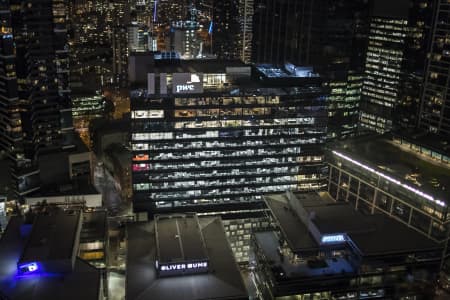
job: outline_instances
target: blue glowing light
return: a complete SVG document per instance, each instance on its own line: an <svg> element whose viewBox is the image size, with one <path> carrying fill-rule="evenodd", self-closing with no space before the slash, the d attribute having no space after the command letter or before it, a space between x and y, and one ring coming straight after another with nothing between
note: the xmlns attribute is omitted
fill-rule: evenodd
<svg viewBox="0 0 450 300"><path fill-rule="evenodd" d="M321 243L327 244L330 243L338 243L345 242L345 238L343 234L336 234L334 235L328 235L322 236L321 241Z"/></svg>
<svg viewBox="0 0 450 300"><path fill-rule="evenodd" d="M154 5L153 17L153 21L154 23L156 22L157 14L157 4L158 0L155 0Z"/></svg>
<svg viewBox="0 0 450 300"><path fill-rule="evenodd" d="M209 26L208 33L209 34L211 34L213 30L213 22L211 21Z"/></svg>
<svg viewBox="0 0 450 300"><path fill-rule="evenodd" d="M39 266L38 263L34 262L31 263L23 264L19 266L18 267L19 273L22 274L28 274L37 272L39 270Z"/></svg>

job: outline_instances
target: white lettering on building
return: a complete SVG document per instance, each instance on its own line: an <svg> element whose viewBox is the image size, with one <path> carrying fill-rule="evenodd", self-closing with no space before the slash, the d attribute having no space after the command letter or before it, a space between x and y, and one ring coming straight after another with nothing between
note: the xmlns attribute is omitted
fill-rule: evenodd
<svg viewBox="0 0 450 300"><path fill-rule="evenodd" d="M183 263L177 264L161 265L160 267L160 271L171 271L176 270L195 269L207 268L209 263L205 262L199 262L197 263L189 263L187 264Z"/></svg>
<svg viewBox="0 0 450 300"><path fill-rule="evenodd" d="M176 92L178 93L184 91L194 91L194 85L192 84L185 84L181 85L176 85Z"/></svg>

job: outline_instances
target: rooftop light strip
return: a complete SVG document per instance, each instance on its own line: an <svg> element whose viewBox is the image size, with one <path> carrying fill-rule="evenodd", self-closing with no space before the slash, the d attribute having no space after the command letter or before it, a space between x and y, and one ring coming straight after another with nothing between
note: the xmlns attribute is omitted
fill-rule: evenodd
<svg viewBox="0 0 450 300"><path fill-rule="evenodd" d="M446 205L443 201L436 199L429 195L408 185L403 183L398 180L391 177L374 169L355 160L343 154L333 150L332 152L336 155L370 172L374 173L379 176L408 190L422 197L439 205L443 207L446 207Z"/></svg>

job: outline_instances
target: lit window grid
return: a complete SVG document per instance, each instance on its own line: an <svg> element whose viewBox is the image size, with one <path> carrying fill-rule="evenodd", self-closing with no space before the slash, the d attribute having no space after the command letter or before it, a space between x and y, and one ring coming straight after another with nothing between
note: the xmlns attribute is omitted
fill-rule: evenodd
<svg viewBox="0 0 450 300"><path fill-rule="evenodd" d="M315 135L323 136L325 129L316 130L312 129L322 125L315 125L314 118L309 117L307 118L282 118L278 119L277 128L264 129L264 134L255 134L255 129L243 131L249 138L259 136L266 141L270 136L274 144L279 144L279 135L282 130L286 131L286 124L290 124L290 135L295 137L295 134L302 136L311 136L310 138L296 139L302 144L312 144L323 143L324 139L312 137ZM316 182L324 178L317 172L308 184L308 182L303 183L295 177L283 176L262 179L261 187L231 188L222 189L220 194L224 196L250 196L254 193L261 193L271 191L282 191L287 189L304 190L318 189L325 185ZM136 133L132 134L133 148L139 151L148 151L149 148L166 140L170 143L174 136L174 132L153 132L149 133ZM161 190L156 193L151 193L151 197L160 202L180 200L182 205L187 203L179 198L180 193L165 193ZM249 167L252 163L255 167L272 168L281 163L274 157L266 157L261 163L261 158L253 162L244 156ZM206 196L213 197L212 202L216 199L212 195L205 195L206 190L197 189L193 190L188 188L184 193L184 198L188 192L191 199L203 198ZM296 159L295 149L288 146L282 155L286 156L289 151L295 151L289 156L283 158L286 159L285 164L294 165L298 163ZM171 163L161 164L153 163L152 168L163 170L167 170L174 166L173 170L179 169L183 165ZM205 134L196 138L211 138L215 139L219 138L218 132L205 127ZM147 190L147 180L142 178L142 182L136 181L135 188L140 188L142 183ZM194 137L186 133L182 133L176 139L183 138L188 141ZM311 123L311 133L307 129L299 132L298 124L304 124L306 129ZM150 164L139 163L143 165L143 171L150 170ZM174 187L165 182L164 190L169 190ZM243 126L242 120L235 120L242 123L232 124L240 128ZM196 163L186 164L186 168L192 169ZM236 169L243 165L241 162L235 164ZM274 127L274 121L265 125ZM200 167L207 167L201 165L205 161L199 162ZM219 193L219 190L214 189L213 193ZM211 164L215 162L210 160L206 163ZM229 174L234 177L237 174ZM254 181L249 185L255 185ZM228 165L224 167L234 167ZM233 118L236 116L227 116ZM135 145L141 145L136 148ZM183 157L186 158L193 159L189 157Z"/></svg>

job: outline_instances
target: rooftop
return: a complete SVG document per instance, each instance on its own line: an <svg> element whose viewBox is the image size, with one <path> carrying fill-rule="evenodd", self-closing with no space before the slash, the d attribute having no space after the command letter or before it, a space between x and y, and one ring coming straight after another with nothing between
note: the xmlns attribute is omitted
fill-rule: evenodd
<svg viewBox="0 0 450 300"><path fill-rule="evenodd" d="M178 299L182 300L199 299L249 299L241 276L225 234L220 217L198 218L199 228L203 236L206 247L204 248L209 259L209 266L210 272L206 273L166 277L158 277L155 266L158 246L156 245L155 230L161 233L161 226L171 229L175 233L173 225L164 224L168 219L163 222L159 221L157 227L154 222L129 224L127 228L128 237L126 299ZM198 243L187 240L190 236L190 232L194 234L194 240L198 238L195 224L188 221L188 230L180 235L182 240L184 235L183 245ZM187 251L198 257L196 246L189 245L194 248ZM177 257L180 253L179 248L172 253ZM171 243L161 247L171 247ZM176 217L174 221L179 221ZM167 238L172 235L167 234Z"/></svg>
<svg viewBox="0 0 450 300"><path fill-rule="evenodd" d="M206 260L208 258L206 252L203 236L198 219L195 215L166 215L168 216L157 215L155 221L155 228L158 259L159 263L164 263L190 261Z"/></svg>
<svg viewBox="0 0 450 300"><path fill-rule="evenodd" d="M428 195L429 199L439 203L439 201L449 201L448 191L450 190L450 170L448 167L424 158L411 151L408 151L398 146L390 139L384 136L365 136L345 141L333 148L334 154L338 153L340 157L346 161L355 165L351 160L355 161L367 167L372 168L376 171L393 178L410 187L419 191Z"/></svg>
<svg viewBox="0 0 450 300"><path fill-rule="evenodd" d="M0 298L20 300L31 300L35 299L58 300L63 299L72 300L83 299L90 300L99 299L101 280L100 271L91 266L86 262L77 257L72 272L63 274L39 274L19 276L17 272L17 263L24 248L27 240L20 235L20 229L23 223L23 218L15 216L11 218L6 230L0 240Z"/></svg>
<svg viewBox="0 0 450 300"><path fill-rule="evenodd" d="M316 193L308 193L301 197L297 197L290 202L285 194L271 195L265 198L267 203L280 226L283 234L293 252L309 251L321 247L317 242L317 238L314 238L312 230L300 218L291 203L300 203L306 212L308 218L316 227L321 235L346 234L357 248L363 257L412 253L440 250L439 244L401 223L384 215L365 215L355 210L347 203L330 203L325 200L319 201L314 205L310 200L318 198Z"/></svg>
<svg viewBox="0 0 450 300"><path fill-rule="evenodd" d="M308 228L291 208L284 194L274 194L272 195L265 196L266 202L273 215L275 216L280 226L280 229L283 233L283 235L293 252L301 251L317 250L318 245L310 234Z"/></svg>
<svg viewBox="0 0 450 300"><path fill-rule="evenodd" d="M71 259L74 252L76 237L79 233L81 218L80 219L81 212L77 210L68 212L60 211L49 214L39 214L35 217L28 240L24 247L19 263L30 262L65 259Z"/></svg>

